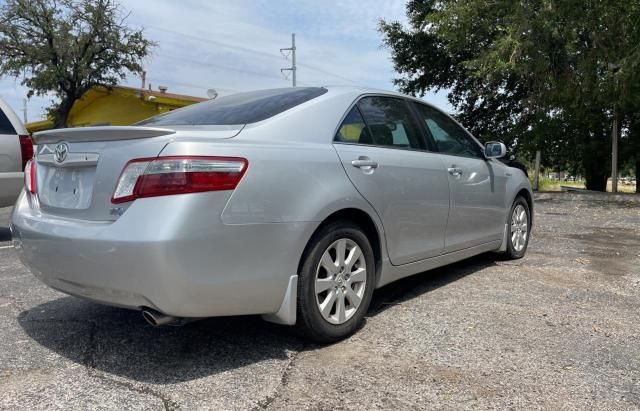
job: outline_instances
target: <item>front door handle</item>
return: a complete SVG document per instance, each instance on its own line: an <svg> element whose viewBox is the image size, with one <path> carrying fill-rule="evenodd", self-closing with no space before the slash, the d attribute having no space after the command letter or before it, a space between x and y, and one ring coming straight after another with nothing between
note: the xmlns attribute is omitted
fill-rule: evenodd
<svg viewBox="0 0 640 411"><path fill-rule="evenodd" d="M452 168L448 168L448 170L449 174L455 177L460 177L463 173L462 169L461 169L457 167L450 167Z"/></svg>
<svg viewBox="0 0 640 411"><path fill-rule="evenodd" d="M364 158L362 157L360 158L351 162L351 163L353 167L364 169L374 169L378 167L378 163L368 158Z"/></svg>

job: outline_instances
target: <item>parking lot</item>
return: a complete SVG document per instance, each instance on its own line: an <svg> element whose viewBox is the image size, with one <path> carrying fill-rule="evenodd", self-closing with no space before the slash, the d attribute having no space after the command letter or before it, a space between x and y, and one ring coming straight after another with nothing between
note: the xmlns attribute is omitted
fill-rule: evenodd
<svg viewBox="0 0 640 411"><path fill-rule="evenodd" d="M542 196L537 201L533 236L526 258L505 263L492 253L396 282L376 292L365 327L347 341L323 347L306 344L287 329L252 317L208 319L179 327L152 328L144 322L139 313L97 305L58 293L39 283L20 263L11 245L7 225L10 209L0 209L0 409L315 409L439 409L534 408L557 409L636 409L640 407L640 201L603 201L560 194Z"/></svg>

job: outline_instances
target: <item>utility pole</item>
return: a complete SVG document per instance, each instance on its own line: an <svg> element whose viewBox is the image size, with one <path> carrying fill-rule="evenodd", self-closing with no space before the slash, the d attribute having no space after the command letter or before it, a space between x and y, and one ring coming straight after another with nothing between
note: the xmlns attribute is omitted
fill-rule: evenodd
<svg viewBox="0 0 640 411"><path fill-rule="evenodd" d="M612 128L612 177L611 175L612 183L612 193L618 193L618 171L617 167L618 159L618 112L617 107L614 107L614 114Z"/></svg>
<svg viewBox="0 0 640 411"><path fill-rule="evenodd" d="M27 99L25 98L23 98L23 123L26 124L27 122Z"/></svg>
<svg viewBox="0 0 640 411"><path fill-rule="evenodd" d="M612 193L617 193L618 191L618 143L618 108L617 103L614 103L613 110L612 135L611 133L612 141L612 171L611 175L612 183ZM607 68L611 71L614 78L615 89L617 92L618 86L618 77L617 75L620 69L619 65L613 63L609 63ZM605 186L605 193L606 191L606 184Z"/></svg>
<svg viewBox="0 0 640 411"><path fill-rule="evenodd" d="M143 90L145 89L146 81L146 71L143 70L141 74L141 89Z"/></svg>
<svg viewBox="0 0 640 411"><path fill-rule="evenodd" d="M539 191L539 177L541 158L541 151L537 149L535 159L534 181L534 185L533 189L536 191Z"/></svg>
<svg viewBox="0 0 640 411"><path fill-rule="evenodd" d="M292 38L291 47L287 48L281 48L280 51L284 55L283 51L291 51L292 59L292 66L287 68L282 68L280 72L291 71L292 75L292 87L296 87L296 73L297 69L296 62L296 54L295 37L295 33L292 33Z"/></svg>

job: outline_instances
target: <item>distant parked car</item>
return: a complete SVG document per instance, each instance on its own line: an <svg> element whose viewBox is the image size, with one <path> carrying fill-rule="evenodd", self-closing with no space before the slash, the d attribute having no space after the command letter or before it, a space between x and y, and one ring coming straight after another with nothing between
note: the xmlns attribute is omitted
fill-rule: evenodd
<svg viewBox="0 0 640 411"><path fill-rule="evenodd" d="M97 127L53 130L34 134L37 154L27 167L26 188L14 208L11 226L18 255L37 277L55 289L93 301L142 311L146 320L156 326L195 317L260 314L270 321L297 326L308 338L325 343L349 336L363 323L374 289L401 278L485 252L498 251L511 260L525 256L533 219L532 192L525 172L497 161L506 154L506 145L494 141L483 146L452 118L425 102L397 93L350 87L306 88L260 90L227 96L163 114L130 127Z"/></svg>
<svg viewBox="0 0 640 411"><path fill-rule="evenodd" d="M631 178L633 177L622 177L621 179L621 183L624 185L631 185L629 186L635 185L635 179Z"/></svg>
<svg viewBox="0 0 640 411"><path fill-rule="evenodd" d="M19 118L7 103L0 98L0 207L4 207L13 205L18 197L25 181L23 173L26 163L33 157L33 148L31 140L23 124Z"/></svg>

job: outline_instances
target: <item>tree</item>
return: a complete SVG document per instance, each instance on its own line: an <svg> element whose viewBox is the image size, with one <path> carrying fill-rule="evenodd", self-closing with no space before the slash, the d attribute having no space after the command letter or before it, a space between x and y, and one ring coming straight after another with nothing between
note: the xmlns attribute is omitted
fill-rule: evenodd
<svg viewBox="0 0 640 411"><path fill-rule="evenodd" d="M148 55L154 43L143 36L142 30L133 30L126 26L126 16L117 2L110 0L7 0L0 8L0 74L23 78L22 84L29 88L29 96L52 93L59 100L50 110L56 128L65 126L70 111L75 101L91 88L98 85L109 87L114 85L129 72L142 72L142 59Z"/></svg>
<svg viewBox="0 0 640 411"><path fill-rule="evenodd" d="M381 21L380 26L386 46L390 48L395 67L401 76L395 83L405 92L420 95L431 89L446 89L460 119L476 134L487 139L502 139L517 151L541 149L555 151L554 165L579 165L585 175L589 189L605 190L610 168L609 148L613 113L617 111L623 123L640 111L640 46L640 1L623 2L612 0L524 0L516 2L505 0L487 2L483 0L410 0L407 6L409 27L397 23Z"/></svg>

